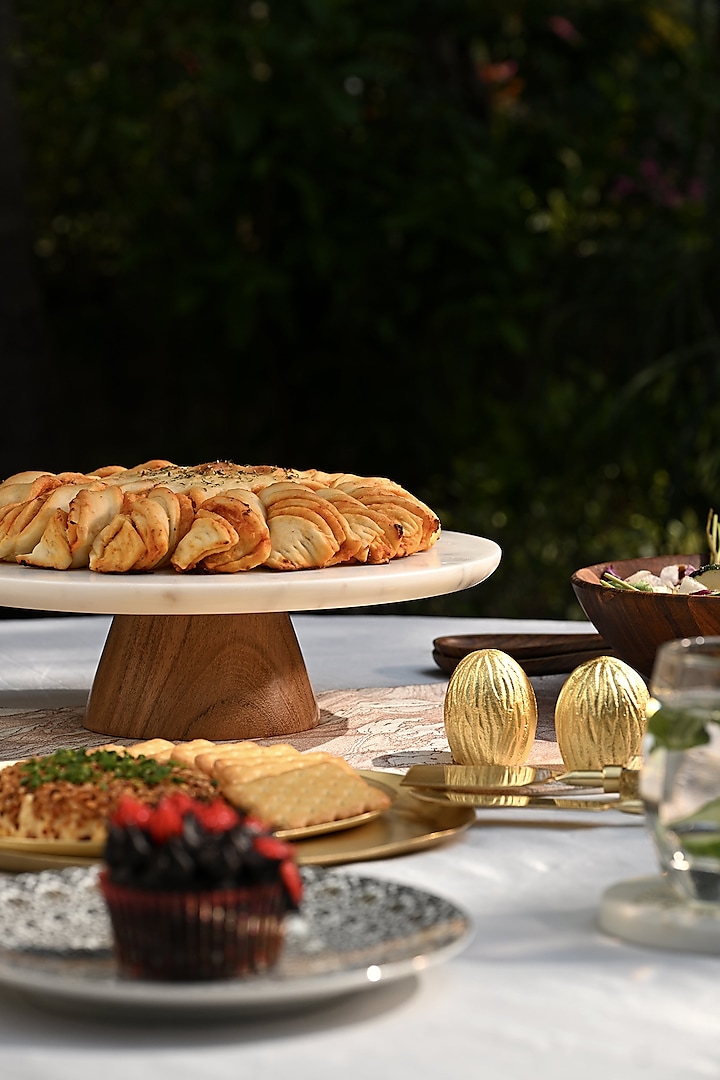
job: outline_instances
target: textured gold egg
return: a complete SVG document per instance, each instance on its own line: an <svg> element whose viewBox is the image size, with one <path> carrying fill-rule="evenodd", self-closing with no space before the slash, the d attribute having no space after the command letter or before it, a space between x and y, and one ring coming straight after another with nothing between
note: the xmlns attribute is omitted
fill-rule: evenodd
<svg viewBox="0 0 720 1080"><path fill-rule="evenodd" d="M621 660L610 656L600 656L582 663L570 675L560 691L555 708L555 730L562 760L568 769L601 769L607 765L626 765L640 752L646 725L646 710L649 698L647 686L637 671Z"/></svg>
<svg viewBox="0 0 720 1080"><path fill-rule="evenodd" d="M534 690L526 674L517 662L505 652L495 649L482 649L468 654L457 665L450 678L444 702L444 725L453 760L459 764L521 765L528 757L536 732L538 711Z"/></svg>

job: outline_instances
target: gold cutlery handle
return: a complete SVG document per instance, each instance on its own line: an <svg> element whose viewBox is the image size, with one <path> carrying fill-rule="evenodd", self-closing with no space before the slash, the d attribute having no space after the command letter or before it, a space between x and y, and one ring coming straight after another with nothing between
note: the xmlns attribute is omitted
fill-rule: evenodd
<svg viewBox="0 0 720 1080"><path fill-rule="evenodd" d="M607 765L601 770L573 770L559 777L563 782L574 786L587 787L601 787L605 793L618 793L621 798L635 800L639 798L639 768L633 768L617 765Z"/></svg>

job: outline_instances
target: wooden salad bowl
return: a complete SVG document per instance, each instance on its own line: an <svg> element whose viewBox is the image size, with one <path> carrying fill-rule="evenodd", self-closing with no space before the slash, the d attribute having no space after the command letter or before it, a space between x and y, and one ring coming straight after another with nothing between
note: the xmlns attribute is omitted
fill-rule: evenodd
<svg viewBox="0 0 720 1080"><path fill-rule="evenodd" d="M720 635L720 596L669 594L612 589L600 584L600 576L607 567L612 566L619 577L626 578L638 570L647 569L658 575L664 566L688 563L698 568L709 561L708 556L697 553L636 558L624 560L610 560L577 570L571 577L571 584L576 597L589 620L617 655L647 679L651 675L657 648L665 641L688 637Z"/></svg>

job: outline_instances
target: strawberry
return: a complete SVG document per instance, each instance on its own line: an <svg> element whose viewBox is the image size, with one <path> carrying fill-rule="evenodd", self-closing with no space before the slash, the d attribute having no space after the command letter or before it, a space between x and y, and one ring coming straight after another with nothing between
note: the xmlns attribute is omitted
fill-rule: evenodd
<svg viewBox="0 0 720 1080"><path fill-rule="evenodd" d="M152 814L152 808L129 795L123 795L119 800L116 808L112 816L112 823L120 827L125 827L133 825L142 828L146 827Z"/></svg>
<svg viewBox="0 0 720 1080"><path fill-rule="evenodd" d="M238 813L226 802L222 799L217 799L209 804L200 804L195 807L194 813L204 828L211 832L223 832L232 828L239 824L241 819Z"/></svg>
<svg viewBox="0 0 720 1080"><path fill-rule="evenodd" d="M182 816L186 813L193 813L198 805L203 805L198 803L190 796L186 792L178 791L166 797Z"/></svg>
<svg viewBox="0 0 720 1080"><path fill-rule="evenodd" d="M282 861L279 869L280 875L293 905L298 908L303 892L303 884L299 869L296 863L293 859L286 859Z"/></svg>
<svg viewBox="0 0 720 1080"><path fill-rule="evenodd" d="M146 826L147 830L154 841L159 844L164 842L173 836L178 836L182 833L183 823L183 814L179 808L173 804L173 798L167 797L160 800L152 812Z"/></svg>
<svg viewBox="0 0 720 1080"><path fill-rule="evenodd" d="M246 815L244 821L246 827L250 832L258 834L265 833L267 826L257 818L251 815Z"/></svg>
<svg viewBox="0 0 720 1080"><path fill-rule="evenodd" d="M293 848L287 843L274 836L264 835L266 836L256 836L253 840L253 846L258 853L267 858L274 859L280 861L293 858Z"/></svg>

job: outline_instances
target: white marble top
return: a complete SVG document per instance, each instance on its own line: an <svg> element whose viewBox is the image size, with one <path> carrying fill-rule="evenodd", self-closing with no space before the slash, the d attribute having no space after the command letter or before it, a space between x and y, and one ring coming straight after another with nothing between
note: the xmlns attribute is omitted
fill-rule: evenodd
<svg viewBox="0 0 720 1080"><path fill-rule="evenodd" d="M495 571L501 559L501 548L491 539L454 532L444 532L429 550L381 564L345 565L299 572L278 572L263 568L236 574L182 574L168 568L145 574L99 574L86 569L59 571L0 562L0 603L8 607L67 612L111 614L152 614L159 615L280 612L345 608L420 599L467 589L478 585Z"/></svg>

